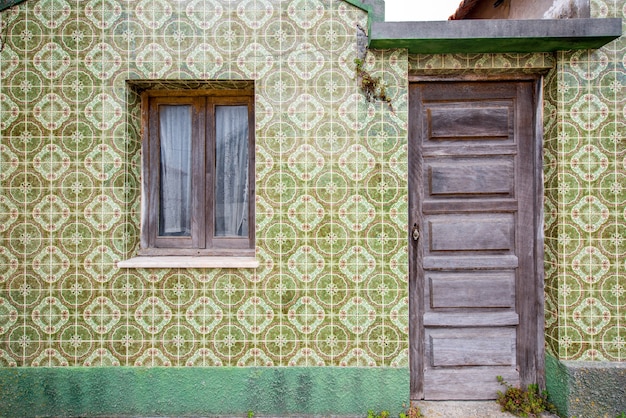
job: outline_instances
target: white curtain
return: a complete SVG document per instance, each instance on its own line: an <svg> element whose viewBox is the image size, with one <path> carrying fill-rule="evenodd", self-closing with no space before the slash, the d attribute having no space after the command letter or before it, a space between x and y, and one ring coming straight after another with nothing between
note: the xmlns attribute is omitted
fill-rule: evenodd
<svg viewBox="0 0 626 418"><path fill-rule="evenodd" d="M160 133L160 142L161 146L160 155L160 195L159 236L189 236L191 232L191 105L167 105L159 107Z"/></svg>
<svg viewBox="0 0 626 418"><path fill-rule="evenodd" d="M215 115L216 127L215 224L215 236L248 236L248 231L248 131L248 106L217 106Z"/></svg>

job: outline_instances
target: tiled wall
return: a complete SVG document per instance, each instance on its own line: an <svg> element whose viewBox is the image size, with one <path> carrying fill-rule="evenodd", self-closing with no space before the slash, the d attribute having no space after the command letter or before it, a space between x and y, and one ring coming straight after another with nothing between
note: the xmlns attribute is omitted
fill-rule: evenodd
<svg viewBox="0 0 626 418"><path fill-rule="evenodd" d="M410 69L419 72L474 72L505 73L553 68L544 80L544 115L545 255L545 317L547 350L561 360L626 361L626 122L625 118L626 92L626 42L621 38L598 50L561 52L554 56L544 54L522 55L511 54L410 56ZM626 0L605 1L593 0L592 17L626 17Z"/></svg>
<svg viewBox="0 0 626 418"><path fill-rule="evenodd" d="M369 53L366 68L386 81L394 108L366 102L356 83L354 60L357 56L357 25L367 27L366 12L340 0L191 0L91 1L30 0L2 13L3 48L0 57L0 366L302 365L408 366L408 304L406 222L407 55L401 51ZM257 257L261 265L257 270L200 269L118 270L116 261L135 255L139 240L140 180L140 140L136 97L129 92L126 79L243 79L256 81L256 218Z"/></svg>
<svg viewBox="0 0 626 418"><path fill-rule="evenodd" d="M0 75L0 366L169 365L343 365L408 367L408 302L406 229L406 184L407 69L520 71L553 67L555 59L549 54L407 56L403 51L379 51L368 55L367 68L385 79L394 109L366 102L356 85L353 60L357 57L357 24L366 27L366 13L340 0L198 0L187 2L156 0L129 2L118 0L30 0L2 13ZM626 159L624 143L624 42L620 39L595 52L560 53L545 84L546 286L547 348L560 359L625 360L625 349ZM256 270L199 269L119 270L114 263L135 254L139 231L140 141L136 100L127 87L126 79L255 79L256 98L257 256L262 265ZM623 16L626 2L593 1L593 16Z"/></svg>
<svg viewBox="0 0 626 418"><path fill-rule="evenodd" d="M557 67L547 80L545 122L546 138L544 152L546 197L545 202L546 224L546 340L549 350L560 359L574 360L626 361L626 122L625 118L626 92L626 42L621 38L596 51L563 52L557 55ZM626 17L626 1L591 1L593 17Z"/></svg>

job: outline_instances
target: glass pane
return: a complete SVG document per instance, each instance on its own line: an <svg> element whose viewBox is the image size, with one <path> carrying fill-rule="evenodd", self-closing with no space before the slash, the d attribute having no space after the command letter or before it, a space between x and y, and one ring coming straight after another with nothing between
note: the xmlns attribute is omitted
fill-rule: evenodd
<svg viewBox="0 0 626 418"><path fill-rule="evenodd" d="M160 181L159 236L191 236L191 105L163 105L159 107L160 139Z"/></svg>
<svg viewBox="0 0 626 418"><path fill-rule="evenodd" d="M243 237L248 236L248 210L249 206L248 185L248 106L217 106L215 115L216 127L216 165L215 188L215 236L226 237Z"/></svg>

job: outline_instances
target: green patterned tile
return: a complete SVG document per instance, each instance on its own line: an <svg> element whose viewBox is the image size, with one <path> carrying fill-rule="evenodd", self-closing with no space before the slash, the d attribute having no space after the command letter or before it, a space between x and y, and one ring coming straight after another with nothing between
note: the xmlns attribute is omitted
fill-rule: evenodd
<svg viewBox="0 0 626 418"><path fill-rule="evenodd" d="M620 42L601 51L551 54L407 55L405 51L371 51L366 65L387 84L394 110L366 102L354 84L355 24L366 25L365 13L339 0L294 2L195 0L181 9L169 0L143 1L132 5L114 0L92 0L76 7L64 0L44 0L42 9L29 3L5 13L6 43L2 53L2 123L0 229L7 238L0 248L1 298L16 309L21 320L9 325L0 364L55 366L106 366L343 365L408 367L408 259L405 232L407 212L407 70L439 74L485 71L500 73L553 69L546 79L545 134L546 214L548 295L558 312L550 317L548 346L565 359L591 358L624 359L623 334L610 322L625 300L620 284L622 244L624 150L622 117L624 75ZM257 186L257 270L118 270L117 260L136 254L140 227L140 98L126 79L176 79L254 79L256 96ZM590 296L582 291L591 287L598 305L607 308L612 318L596 332L598 312L575 309ZM613 8L593 4L595 15L613 13ZM55 334L55 344L48 344L46 331Z"/></svg>

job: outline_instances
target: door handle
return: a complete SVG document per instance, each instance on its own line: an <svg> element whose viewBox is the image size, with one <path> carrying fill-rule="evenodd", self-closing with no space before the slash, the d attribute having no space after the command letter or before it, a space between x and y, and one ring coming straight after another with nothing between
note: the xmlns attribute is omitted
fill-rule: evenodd
<svg viewBox="0 0 626 418"><path fill-rule="evenodd" d="M412 230L412 237L414 241L418 241L420 234L419 229L417 223L415 223Z"/></svg>

